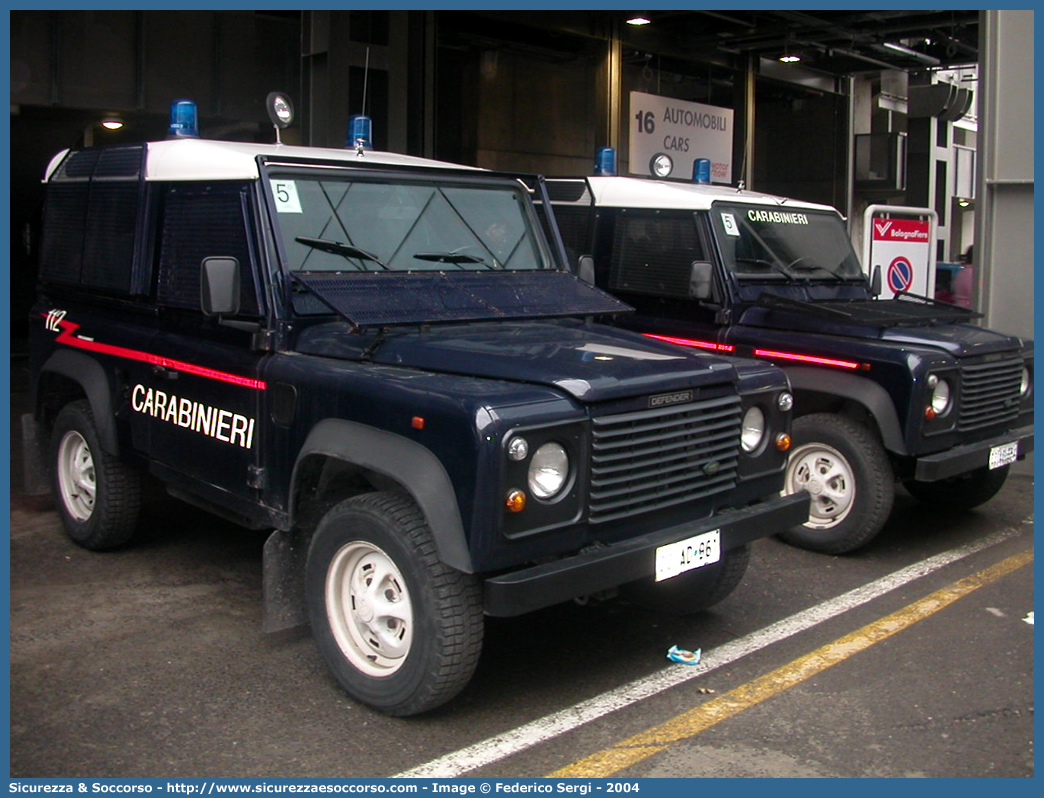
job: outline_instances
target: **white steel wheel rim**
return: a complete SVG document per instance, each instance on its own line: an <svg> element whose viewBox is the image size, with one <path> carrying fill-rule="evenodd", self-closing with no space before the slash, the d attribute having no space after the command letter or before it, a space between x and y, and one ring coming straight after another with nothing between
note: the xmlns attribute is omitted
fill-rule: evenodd
<svg viewBox="0 0 1044 798"><path fill-rule="evenodd" d="M853 470L845 457L837 450L823 443L809 443L798 447L793 451L788 461L785 490L788 495L805 489L811 497L809 519L805 524L806 528L820 530L830 529L841 523L852 510L856 494L856 488Z"/></svg>
<svg viewBox="0 0 1044 798"><path fill-rule="evenodd" d="M94 511L97 491L97 484L94 460L89 446L83 436L71 429L63 437L59 447L57 462L57 470L62 502L69 515L76 521L81 522L88 520Z"/></svg>
<svg viewBox="0 0 1044 798"><path fill-rule="evenodd" d="M355 541L342 547L334 556L327 571L325 595L327 615L332 632L340 649L351 665L364 674L375 677L391 676L403 666L410 650L414 626L411 600L403 576L391 558L379 548L367 542Z"/></svg>

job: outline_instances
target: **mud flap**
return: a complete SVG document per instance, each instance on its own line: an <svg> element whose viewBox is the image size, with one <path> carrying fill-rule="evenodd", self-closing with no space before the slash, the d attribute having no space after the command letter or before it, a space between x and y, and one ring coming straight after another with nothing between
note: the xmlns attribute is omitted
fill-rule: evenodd
<svg viewBox="0 0 1044 798"><path fill-rule="evenodd" d="M40 429L32 414L26 413L21 416L21 425L23 456L23 472L24 490L27 495L34 496L44 495L51 492L51 486L50 475L45 463L39 436Z"/></svg>
<svg viewBox="0 0 1044 798"><path fill-rule="evenodd" d="M263 631L267 633L276 632L307 624L307 612L304 594L304 570L308 546L308 538L297 529L287 531L276 530L267 538L263 551Z"/></svg>

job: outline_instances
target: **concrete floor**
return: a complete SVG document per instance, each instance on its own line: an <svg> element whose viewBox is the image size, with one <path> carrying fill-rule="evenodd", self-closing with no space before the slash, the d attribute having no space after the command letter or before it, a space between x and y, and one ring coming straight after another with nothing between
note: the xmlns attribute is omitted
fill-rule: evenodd
<svg viewBox="0 0 1044 798"><path fill-rule="evenodd" d="M474 680L455 702L431 714L408 720L389 719L355 704L336 687L305 629L265 636L261 630L261 548L263 539L162 496L153 497L134 545L105 555L85 551L66 539L49 498L26 496L21 488L18 453L13 451L11 519L11 775L17 777L381 777L412 768L668 667L663 654L672 643L709 652L809 607L937 554L1004 531L1005 542L701 678L699 685L719 695L1004 557L1033 549L1033 459L1018 465L1001 494L978 512L932 513L901 492L886 531L866 549L844 559L803 552L770 538L756 543L751 567L738 590L714 610L684 619L665 618L619 602L584 608L567 604L517 619L489 621L482 659ZM1033 608L1033 567L1020 569L880 645L622 772L626 777L956 777L1033 775L1033 628L1022 620ZM538 777L659 724L713 697L692 685L667 692L481 768L471 776ZM12 417L24 406L24 361L12 363Z"/></svg>

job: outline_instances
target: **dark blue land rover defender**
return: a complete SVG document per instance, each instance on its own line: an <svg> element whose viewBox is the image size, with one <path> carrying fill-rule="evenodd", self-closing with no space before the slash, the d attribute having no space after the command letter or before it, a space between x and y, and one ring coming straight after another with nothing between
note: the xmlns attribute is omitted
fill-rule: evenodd
<svg viewBox="0 0 1044 798"><path fill-rule="evenodd" d="M897 478L916 498L957 510L975 507L992 498L1004 483L1010 464L1032 450L1033 343L969 324L975 314L959 307L909 295L880 301L874 278L865 277L839 213L833 208L722 186L603 175L547 181L555 216L572 263L583 257L587 279L637 308L636 314L617 318L620 325L689 348L759 358L781 365L789 375L795 398L793 439L786 479L787 494L805 490L812 496L809 519L780 536L798 546L835 554L852 551L874 538L890 515Z"/></svg>
<svg viewBox="0 0 1044 798"><path fill-rule="evenodd" d="M630 309L567 270L560 243L542 234L531 195L543 182L353 147L343 150L221 142L181 136L151 144L63 151L48 167L38 301L30 319L34 430L47 449L59 514L71 539L90 549L109 549L127 542L136 528L143 473L159 479L171 494L254 530L274 530L265 545L266 629L309 621L320 651L343 687L356 699L391 715L412 715L450 700L468 681L479 657L484 615L509 616L621 588L670 611L693 612L721 600L736 587L747 565L750 543L807 518L808 495L781 496L792 399L784 372L769 363L695 354L592 320Z"/></svg>

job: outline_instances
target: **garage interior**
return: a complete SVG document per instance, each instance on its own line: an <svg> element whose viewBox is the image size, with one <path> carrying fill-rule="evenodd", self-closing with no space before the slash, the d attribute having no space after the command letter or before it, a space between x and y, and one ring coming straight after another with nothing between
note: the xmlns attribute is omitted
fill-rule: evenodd
<svg viewBox="0 0 1044 798"><path fill-rule="evenodd" d="M620 11L321 11L11 11L11 42L12 350L19 351L35 283L35 233L42 202L41 176L52 155L64 148L164 138L171 101L187 97L198 104L202 137L249 141L273 140L263 101L270 90L285 91L295 102L297 122L282 135L285 142L342 148L350 115L364 112L373 118L374 147L482 167L560 176L590 174L598 147L611 146L618 151L620 173L627 172L628 96L633 90L733 110L733 185L836 206L851 222L856 240L863 209L870 204L928 207L939 213L936 260L949 263L974 242L978 270L975 303L985 325L1031 336L1033 309L1033 94L1033 11L644 11L647 24L633 25L635 15Z"/></svg>

